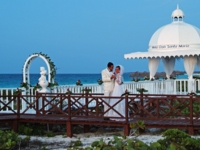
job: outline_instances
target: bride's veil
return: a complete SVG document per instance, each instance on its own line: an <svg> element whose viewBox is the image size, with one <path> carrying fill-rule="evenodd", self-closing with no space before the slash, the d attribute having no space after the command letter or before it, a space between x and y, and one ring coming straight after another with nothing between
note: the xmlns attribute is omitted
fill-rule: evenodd
<svg viewBox="0 0 200 150"><path fill-rule="evenodd" d="M123 75L124 73L124 67L122 65L118 65L120 66L120 74Z"/></svg>
<svg viewBox="0 0 200 150"><path fill-rule="evenodd" d="M120 74L122 77L122 82L124 82L123 73L124 75L124 67L122 65L118 65L120 68Z"/></svg>

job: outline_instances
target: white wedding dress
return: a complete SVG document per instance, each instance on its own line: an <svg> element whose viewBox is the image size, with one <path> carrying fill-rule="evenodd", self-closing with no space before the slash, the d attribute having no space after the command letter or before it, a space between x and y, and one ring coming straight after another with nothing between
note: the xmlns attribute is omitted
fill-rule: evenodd
<svg viewBox="0 0 200 150"><path fill-rule="evenodd" d="M122 85L121 85L123 81L123 77L122 75L123 73L122 68L124 67L120 66L121 70L120 68L120 74L119 72L116 76L115 84L112 94L112 96L120 97L124 92ZM114 109L118 112L123 116L125 116L125 99L121 101L116 105L115 105ZM121 117L120 115L116 113L112 108L110 111L109 109L108 116L113 117ZM120 100L115 98L112 99L111 97L109 105L112 106L118 101ZM117 119L111 118L109 119L114 120L122 120L119 118L115 118Z"/></svg>

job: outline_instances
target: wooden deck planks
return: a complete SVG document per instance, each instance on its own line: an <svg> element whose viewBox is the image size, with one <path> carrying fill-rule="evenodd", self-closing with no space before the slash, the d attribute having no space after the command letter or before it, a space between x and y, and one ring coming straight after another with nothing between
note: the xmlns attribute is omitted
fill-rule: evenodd
<svg viewBox="0 0 200 150"><path fill-rule="evenodd" d="M36 121L49 122L61 122L66 123L66 121L69 121L67 116L57 115L39 115L27 114L25 115L20 115L19 121L22 122ZM93 123L104 124L108 123L113 125L116 124L116 125L121 124L122 127L124 124L128 124L124 121L105 120L102 118L90 118L72 117L71 120L72 124L76 124L81 123L92 125ZM189 121L183 120L165 120L161 119L163 120L144 120L145 124L148 125L155 125L155 127L159 125L161 125L182 126L188 125L190 124ZM5 114L4 115L0 115L0 121L12 120L17 119L17 115ZM194 126L199 126L200 124L200 120L197 120L193 122ZM133 118L135 119L130 119L130 121L128 123L139 121L141 119Z"/></svg>
<svg viewBox="0 0 200 150"><path fill-rule="evenodd" d="M17 115L5 114L4 115L0 115L0 122L11 122L14 124L18 120L19 123L25 122L30 123L41 123L60 124L66 124L68 131L71 130L73 125L91 125L110 126L114 126L123 127L124 129L124 134L127 134L129 130L128 127L131 122L135 122L141 120L140 118L133 118L128 122L123 121L105 120L102 118L90 118L72 117L71 120L68 120L68 117L63 115L36 115L30 114L22 115L21 114L19 119L17 119ZM192 127L195 129L200 129L200 120L196 120L194 121L192 126L190 126L190 122L186 120L182 119L178 120L154 120L146 119L148 120L144 120L146 129L147 128L173 128L188 129L191 134L194 133L189 129ZM67 131L67 135L71 137L73 133Z"/></svg>

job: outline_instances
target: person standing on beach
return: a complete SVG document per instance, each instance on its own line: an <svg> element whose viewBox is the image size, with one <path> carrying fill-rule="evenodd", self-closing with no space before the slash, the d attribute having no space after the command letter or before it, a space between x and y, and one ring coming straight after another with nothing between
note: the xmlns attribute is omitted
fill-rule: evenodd
<svg viewBox="0 0 200 150"><path fill-rule="evenodd" d="M114 86L114 82L116 78L116 77L113 72L113 70L114 66L112 62L110 62L107 64L107 68L103 70L102 69L101 76L102 74L102 79L104 86L104 96L111 96L113 91ZM108 104L107 106L104 102L104 113L108 108ZM109 99L105 99L103 100L109 104L110 104L110 99L108 98ZM108 116L108 112L104 114L104 116Z"/></svg>

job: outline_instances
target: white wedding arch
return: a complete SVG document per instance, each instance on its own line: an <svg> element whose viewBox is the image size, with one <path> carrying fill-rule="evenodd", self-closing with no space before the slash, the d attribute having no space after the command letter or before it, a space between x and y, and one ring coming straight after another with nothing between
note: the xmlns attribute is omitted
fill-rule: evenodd
<svg viewBox="0 0 200 150"><path fill-rule="evenodd" d="M23 68L23 83L27 83L25 84L30 85L30 72L29 72L31 64L34 59L38 57L42 59L46 63L48 71L48 82L50 83L54 83L54 78L56 73L56 69L54 64L51 60L49 56L40 52L41 53L35 53L28 57L25 62Z"/></svg>

